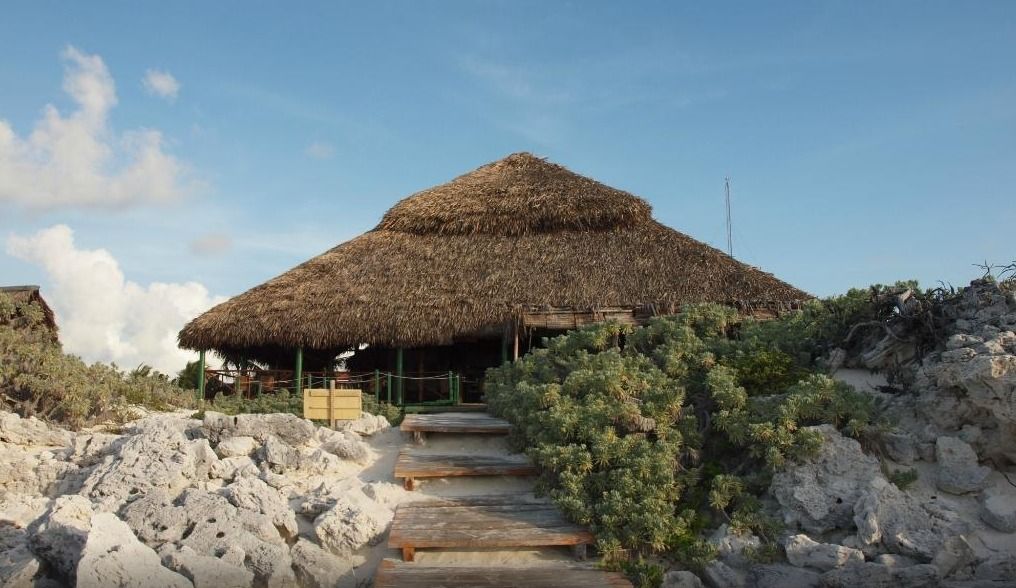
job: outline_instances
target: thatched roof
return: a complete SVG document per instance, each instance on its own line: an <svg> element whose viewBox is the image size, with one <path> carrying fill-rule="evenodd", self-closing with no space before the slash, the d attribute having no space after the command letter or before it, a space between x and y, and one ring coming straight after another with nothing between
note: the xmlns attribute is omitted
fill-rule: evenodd
<svg viewBox="0 0 1016 588"><path fill-rule="evenodd" d="M17 304L35 303L43 310L44 322L56 341L58 333L58 329L55 318L55 313L42 296L38 285L23 285L21 286L8 286L0 287L0 292L8 296Z"/></svg>
<svg viewBox="0 0 1016 588"><path fill-rule="evenodd" d="M692 302L793 304L810 298L808 294L651 219L651 208L645 201L524 152L478 168L447 183L415 194L394 205L375 228L217 306L190 322L179 334L180 345L188 348L230 350L265 347L343 348L361 343L409 347L442 344L519 318L526 307L572 307L578 309L649 305L670 309Z"/></svg>

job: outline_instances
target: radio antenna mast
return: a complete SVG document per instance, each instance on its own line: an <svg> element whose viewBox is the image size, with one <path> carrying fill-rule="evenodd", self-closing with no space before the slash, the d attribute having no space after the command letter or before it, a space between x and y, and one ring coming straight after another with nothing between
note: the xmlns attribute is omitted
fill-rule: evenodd
<svg viewBox="0 0 1016 588"><path fill-rule="evenodd" d="M727 240L728 254L733 258L732 249L732 219L731 212L730 189L730 182L729 177L725 177L725 191L726 213L726 220Z"/></svg>

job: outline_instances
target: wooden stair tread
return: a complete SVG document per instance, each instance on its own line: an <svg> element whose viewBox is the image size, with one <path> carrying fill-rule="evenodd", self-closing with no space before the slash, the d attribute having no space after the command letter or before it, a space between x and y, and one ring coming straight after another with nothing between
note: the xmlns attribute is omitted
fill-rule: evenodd
<svg viewBox="0 0 1016 588"><path fill-rule="evenodd" d="M503 456L423 453L409 450L402 450L397 459L394 476L398 478L424 478L470 476L485 476L508 475L522 476L537 475L540 471L522 454Z"/></svg>
<svg viewBox="0 0 1016 588"><path fill-rule="evenodd" d="M550 565L525 568L507 567L478 567L428 566L385 559L380 565L374 580L374 588L459 588L463 587L494 588L632 588L632 584L622 574L599 570L589 566L567 565Z"/></svg>
<svg viewBox="0 0 1016 588"><path fill-rule="evenodd" d="M407 414L400 426L400 430L408 432L427 433L495 434L507 434L511 428L511 424L502 419L496 418L484 413L473 412L457 413L447 413L419 414Z"/></svg>
<svg viewBox="0 0 1016 588"><path fill-rule="evenodd" d="M396 548L455 547L525 547L582 545L592 543L595 539L588 530L567 520L553 504L535 502L503 503L472 503L468 500L461 500L457 503L433 504L422 502L399 506L396 510L389 535L388 546Z"/></svg>

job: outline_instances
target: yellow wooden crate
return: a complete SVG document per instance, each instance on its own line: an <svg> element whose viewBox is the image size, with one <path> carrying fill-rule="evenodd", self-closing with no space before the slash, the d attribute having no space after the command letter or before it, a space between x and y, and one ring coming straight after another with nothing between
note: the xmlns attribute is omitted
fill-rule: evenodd
<svg viewBox="0 0 1016 588"><path fill-rule="evenodd" d="M361 391L357 389L304 389L303 401L304 418L314 420L330 420L328 415L329 399L331 393L332 420L354 420L360 417L362 409L362 398Z"/></svg>

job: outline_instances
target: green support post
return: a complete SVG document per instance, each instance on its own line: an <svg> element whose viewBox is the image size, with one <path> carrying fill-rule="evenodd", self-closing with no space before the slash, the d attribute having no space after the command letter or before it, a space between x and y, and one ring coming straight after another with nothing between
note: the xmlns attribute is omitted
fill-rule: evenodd
<svg viewBox="0 0 1016 588"><path fill-rule="evenodd" d="M206 358L206 353L204 349L199 352L199 370L198 393L199 401L203 402L205 398L206 378L205 374Z"/></svg>
<svg viewBox="0 0 1016 588"><path fill-rule="evenodd" d="M374 390L375 398L379 403L380 399L380 373L378 369L374 369Z"/></svg>
<svg viewBox="0 0 1016 588"><path fill-rule="evenodd" d="M449 398L452 404L456 404L455 400L454 377L452 371L448 371L448 382Z"/></svg>
<svg viewBox="0 0 1016 588"><path fill-rule="evenodd" d="M303 347L298 347L296 356L295 379L294 377L297 396L302 397L303 385Z"/></svg>
<svg viewBox="0 0 1016 588"><path fill-rule="evenodd" d="M386 388L387 400L388 404L392 404L392 389L393 381L391 372L387 372L387 383Z"/></svg>
<svg viewBox="0 0 1016 588"><path fill-rule="evenodd" d="M397 386L397 400L399 405L403 405L404 397L404 377L403 367L404 351L401 347L397 349L396 360L396 374L398 379Z"/></svg>
<svg viewBox="0 0 1016 588"><path fill-rule="evenodd" d="M461 402L461 375L457 373L454 377L455 381L455 385L456 395L457 402Z"/></svg>

